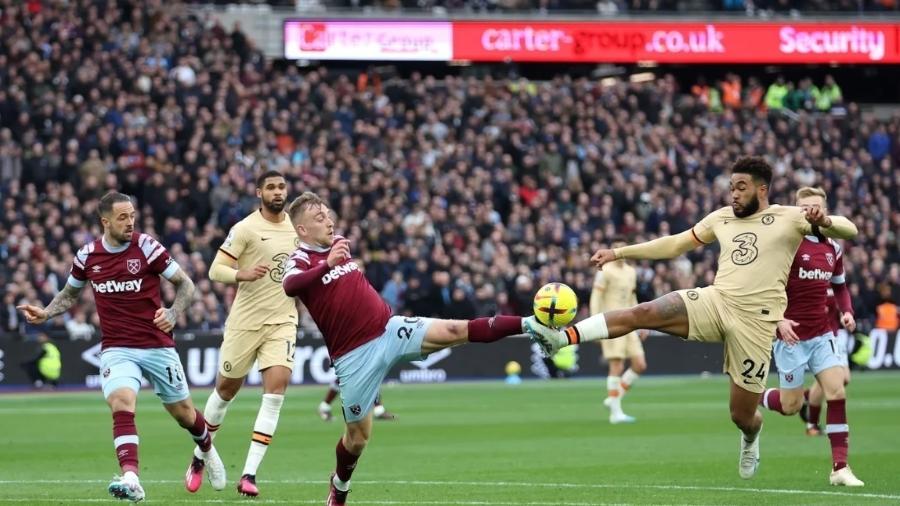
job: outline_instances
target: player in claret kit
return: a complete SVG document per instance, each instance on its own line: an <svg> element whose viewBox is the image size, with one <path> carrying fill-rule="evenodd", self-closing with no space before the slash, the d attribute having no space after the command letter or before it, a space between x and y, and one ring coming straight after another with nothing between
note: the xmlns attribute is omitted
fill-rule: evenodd
<svg viewBox="0 0 900 506"><path fill-rule="evenodd" d="M437 350L470 342L490 343L511 335L524 334L523 319L517 316L497 316L466 321L411 317L392 316L390 308L364 276L357 262L351 257L349 240L334 234L334 223L326 203L314 193L305 192L290 205L288 212L300 242L300 247L292 256L283 279L284 293L297 297L303 302L322 334L331 357L340 387L345 430L336 447L336 470L332 476L327 504L333 506L345 505L352 474L371 434L372 422L372 409L382 381L392 366L401 361L417 360Z"/></svg>
<svg viewBox="0 0 900 506"><path fill-rule="evenodd" d="M850 301L850 295L845 283L841 283L839 288L832 277L833 287L828 289L828 300L829 314L828 319L831 325L832 330L837 337L841 328L852 334L856 329L856 325L854 315ZM825 434L820 425L821 408L825 398L821 384L816 380L809 389L804 391L804 402L798 414L805 424L805 434L811 436L819 436ZM836 345L838 355L842 363L845 376L844 383L845 388L849 385L851 377L849 365L849 355L846 341L838 339ZM839 296L842 302L838 302Z"/></svg>
<svg viewBox="0 0 900 506"><path fill-rule="evenodd" d="M731 169L731 205L712 212L690 229L673 236L666 236L645 243L597 251L591 259L598 268L619 259L663 259L674 258L697 247L718 241L720 248L717 273L713 285L695 289L681 290L633 307L594 315L560 332L526 320L527 331L547 355L567 345L618 337L639 329L657 330L689 340L724 343L724 370L730 377L730 412L732 420L741 432L738 474L747 480L756 474L759 460L759 436L762 426L762 416L757 407L766 384L774 335L787 305L785 286L794 256L805 235L819 235L849 239L857 234L857 228L847 218L825 215L823 209L773 205L768 203L768 192L773 169L763 158L747 157L736 160Z"/></svg>
<svg viewBox="0 0 900 506"><path fill-rule="evenodd" d="M842 250L838 243L823 236L814 234L805 236L795 255L786 287L788 303L783 320L778 323L778 339L774 346L774 356L779 373L780 389L766 389L760 404L771 410L787 415L795 415L803 404L804 371L809 368L821 386L827 401L826 429L831 445L833 465L830 481L831 485L864 486L863 482L856 478L847 464L849 435L845 403L845 363L841 359L831 321L827 292L833 288L842 312L843 325L850 326L854 324L850 304L849 294L845 285ZM815 209L825 212L827 195L821 189L805 187L797 191L797 205L808 211Z"/></svg>
<svg viewBox="0 0 900 506"><path fill-rule="evenodd" d="M92 286L102 334L100 363L102 391L112 412L114 444L122 475L111 482L107 490L115 497L136 502L144 499L145 494L138 477L138 435L135 423L135 407L142 376L147 378L166 409L181 426L189 431L207 464L207 474L213 487L220 491L225 485L225 468L214 447L203 416L193 405L172 334L178 315L188 307L193 291L193 283L170 256L165 248L151 236L134 231L135 211L131 197L117 192L109 192L100 199L98 210L103 228L102 237L80 248L76 254L68 281L46 308L30 305L19 306L29 323L38 324L65 312L78 300L81 289L88 283ZM161 307L160 275L176 286L175 299L171 307Z"/></svg>

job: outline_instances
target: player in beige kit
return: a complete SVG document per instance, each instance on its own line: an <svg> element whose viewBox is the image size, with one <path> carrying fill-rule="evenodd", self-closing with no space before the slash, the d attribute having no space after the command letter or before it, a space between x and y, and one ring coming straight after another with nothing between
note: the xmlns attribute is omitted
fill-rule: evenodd
<svg viewBox="0 0 900 506"><path fill-rule="evenodd" d="M772 167L761 157L740 158L732 167L731 186L732 205L713 212L692 228L679 234L617 249L601 249L593 255L592 262L599 267L621 258L642 259L666 259L676 257L699 246L718 241L721 250L718 261L718 271L713 285L703 288L677 291L627 309L608 312L592 316L563 331L556 331L527 320L525 326L532 338L549 354L569 344L621 336L640 328L657 330L691 340L724 342L724 369L730 376L730 411L732 420L742 432L738 474L743 478L750 478L756 473L759 459L759 435L763 419L757 408L768 375L771 346L777 322L782 318L786 305L785 286L794 255L804 236L817 233L833 238L848 239L855 237L858 229L844 217L824 215L819 208L805 212L800 208L768 204L768 191L772 176Z"/></svg>
<svg viewBox="0 0 900 506"><path fill-rule="evenodd" d="M215 433L224 418L228 405L237 393L255 361L262 376L264 392L260 409L254 427L247 458L238 487L238 493L248 496L259 495L254 477L274 433L285 393L293 369L298 319L295 301L284 294L281 283L284 273L284 263L296 248L299 242L284 208L287 190L285 178L278 171L268 171L257 178L257 196L261 198L261 207L232 227L210 267L209 277L214 281L238 285L237 293L226 322L215 388L207 402L204 413L211 432Z"/></svg>
<svg viewBox="0 0 900 506"><path fill-rule="evenodd" d="M600 341L604 359L608 362L609 368L607 383L608 395L603 404L610 409L610 424L635 422L634 418L624 413L621 406L622 399L633 384L646 369L646 361L641 340L647 336L645 330L631 332L618 338ZM626 308L636 305L637 270L625 259L604 264L596 274L590 300L590 311L592 315L612 310ZM625 246L624 241L617 240L611 245L615 248ZM623 362L627 359L631 361L630 367L625 371Z"/></svg>

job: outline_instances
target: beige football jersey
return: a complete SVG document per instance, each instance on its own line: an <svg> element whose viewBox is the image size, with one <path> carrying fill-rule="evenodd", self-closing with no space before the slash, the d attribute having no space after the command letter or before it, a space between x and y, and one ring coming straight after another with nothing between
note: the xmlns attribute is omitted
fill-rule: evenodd
<svg viewBox="0 0 900 506"><path fill-rule="evenodd" d="M604 265L596 275L591 296L591 313L620 309L636 305L636 269L632 266L623 261L616 261Z"/></svg>
<svg viewBox="0 0 900 506"><path fill-rule="evenodd" d="M725 207L711 213L698 223L693 229L696 237L705 244L718 241L720 248L717 273L713 285L730 306L749 312L764 320L771 321L781 320L787 305L785 286L794 256L804 236L811 233L812 227L806 220L800 207L771 205L766 209L746 218L736 218L731 207Z"/></svg>
<svg viewBox="0 0 900 506"><path fill-rule="evenodd" d="M294 300L286 295L282 287L282 279L285 271L284 264L299 245L299 240L287 215L283 214L284 219L279 223L272 223L262 216L261 211L258 210L233 226L219 250L236 261L239 269L245 269L258 264L268 264L270 269L267 275L255 281L239 283L236 297L226 321L226 328L238 330L256 330L263 326L287 323L298 324L298 316Z"/></svg>

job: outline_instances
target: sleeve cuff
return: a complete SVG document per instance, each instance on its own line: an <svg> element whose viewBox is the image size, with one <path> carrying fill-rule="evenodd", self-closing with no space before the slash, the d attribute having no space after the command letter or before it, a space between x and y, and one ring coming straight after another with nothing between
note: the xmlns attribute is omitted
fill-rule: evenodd
<svg viewBox="0 0 900 506"><path fill-rule="evenodd" d="M70 274L70 275L67 280L67 284L68 284L76 288L83 288L87 282L83 280L79 280Z"/></svg>
<svg viewBox="0 0 900 506"><path fill-rule="evenodd" d="M161 275L167 279L171 279L180 268L179 264L173 260L168 266L161 274Z"/></svg>

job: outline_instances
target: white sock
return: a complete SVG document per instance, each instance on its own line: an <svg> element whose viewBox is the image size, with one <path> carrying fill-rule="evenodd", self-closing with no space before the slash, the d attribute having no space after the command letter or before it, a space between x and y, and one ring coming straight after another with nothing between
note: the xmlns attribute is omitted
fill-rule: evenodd
<svg viewBox="0 0 900 506"><path fill-rule="evenodd" d="M349 490L350 482L349 480L345 482L339 479L337 475L335 474L332 479L332 482L336 489L340 491L345 492Z"/></svg>
<svg viewBox="0 0 900 506"><path fill-rule="evenodd" d="M220 425L224 419L227 409L232 400L227 401L221 398L216 389L214 389L207 401L204 411L204 417L209 428L211 428L211 436L214 438Z"/></svg>
<svg viewBox="0 0 900 506"><path fill-rule="evenodd" d="M382 416L386 410L383 405L375 405L373 409L373 414L375 417Z"/></svg>
<svg viewBox="0 0 900 506"><path fill-rule="evenodd" d="M319 405L318 410L321 412L331 412L331 408L330 404L326 403L325 401L321 401Z"/></svg>
<svg viewBox="0 0 900 506"><path fill-rule="evenodd" d="M621 404L621 398L618 394L620 387L621 378L618 376L607 376L607 388L610 401L609 406L611 412L611 416L618 417L623 415Z"/></svg>
<svg viewBox="0 0 900 506"><path fill-rule="evenodd" d="M128 471L124 473L122 477L122 481L134 483L139 483L139 478L137 474L132 471Z"/></svg>
<svg viewBox="0 0 900 506"><path fill-rule="evenodd" d="M206 403L203 414L205 420L212 439L214 439L221 424L226 414L228 407L232 401L230 400L227 401L221 398L215 388L210 395ZM195 447L194 452L195 456L202 459L204 456L199 447Z"/></svg>
<svg viewBox="0 0 900 506"><path fill-rule="evenodd" d="M620 386L619 388L620 396L624 396L628 390L640 376L640 375L636 373L629 367L622 376Z"/></svg>
<svg viewBox="0 0 900 506"><path fill-rule="evenodd" d="M586 342L609 338L609 334L604 313L599 313L575 324L575 328L578 334L579 342Z"/></svg>
<svg viewBox="0 0 900 506"><path fill-rule="evenodd" d="M284 394L264 394L259 412L254 425L254 432L242 474L256 475L257 470L266 452L276 428L280 412L284 399Z"/></svg>

